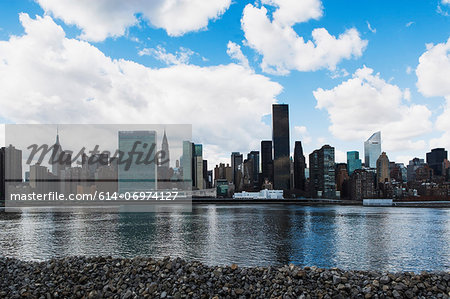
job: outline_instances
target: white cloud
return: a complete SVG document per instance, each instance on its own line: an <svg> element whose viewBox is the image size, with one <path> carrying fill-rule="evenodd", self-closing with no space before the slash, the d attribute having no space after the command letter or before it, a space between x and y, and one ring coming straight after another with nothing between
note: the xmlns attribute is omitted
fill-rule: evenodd
<svg viewBox="0 0 450 299"><path fill-rule="evenodd" d="M92 41L101 41L109 37L115 37L124 35L129 27L136 25L139 21L137 17L138 14L142 15L142 20L147 21L155 27L164 29L170 36L179 36L188 32L200 30L207 27L209 20L218 18L227 10L232 0L153 0L149 1L145 0L79 0L75 1L69 0L36 0L46 12L62 20L67 24L75 25L82 30L81 38Z"/></svg>
<svg viewBox="0 0 450 299"><path fill-rule="evenodd" d="M418 149L425 147L425 141L413 141L413 139L431 131L432 125L430 121L431 112L427 107L422 105L407 104L402 100L410 100L410 94L408 89L402 91L398 86L390 84L381 78L379 74L374 74L372 69L364 67L355 72L352 78L329 90L317 89L313 93L317 101L317 109L327 109L331 123L329 129L334 136L342 140L366 140L373 132L381 130L383 134L383 150Z"/></svg>
<svg viewBox="0 0 450 299"><path fill-rule="evenodd" d="M416 74L418 79L417 84L418 89L424 96L431 97L444 97L446 101L442 114L438 116L435 125L437 129L443 132L441 137L430 140L430 147L440 147L444 146L450 149L450 37L446 42L435 45L429 44L427 46L427 51L422 54L419 59L419 64L416 70Z"/></svg>
<svg viewBox="0 0 450 299"><path fill-rule="evenodd" d="M312 139L306 127L304 126L295 126L294 129L294 136L293 136L295 140L299 140L302 141L303 144L307 145L311 143Z"/></svg>
<svg viewBox="0 0 450 299"><path fill-rule="evenodd" d="M16 123L193 123L194 142L204 143L206 157L223 156L228 157L231 150L246 151L259 148L261 139L270 136L270 127L262 122L261 117L271 113L271 105L282 89L280 85L237 64L232 64L203 67L181 64L163 68L149 68L135 62L121 59L112 59L87 42L67 38L64 31L48 16L32 19L26 14L21 14L20 19L25 29L24 36L12 36L6 41L0 41L0 112L0 116ZM211 152L216 149L221 152Z"/></svg>
<svg viewBox="0 0 450 299"><path fill-rule="evenodd" d="M417 85L419 92L428 97L435 96L450 96L450 37L446 43L441 43L436 45L428 44L427 47L427 51L420 56L419 60L419 64L416 70L416 74L418 78Z"/></svg>
<svg viewBox="0 0 450 299"><path fill-rule="evenodd" d="M442 2L441 0L442 4L450 4L450 0L442 0Z"/></svg>
<svg viewBox="0 0 450 299"><path fill-rule="evenodd" d="M179 51L174 52L176 54L168 53L166 49L159 45L155 48L144 48L137 53L141 56L147 55L152 56L158 60L163 62L168 65L188 64L191 56L197 54L191 50L181 47L180 46Z"/></svg>
<svg viewBox="0 0 450 299"><path fill-rule="evenodd" d="M227 54L233 59L237 60L240 64L246 68L250 68L249 66L249 62L247 58L242 52L240 45L237 44L233 42L229 41L227 45Z"/></svg>
<svg viewBox="0 0 450 299"><path fill-rule="evenodd" d="M405 24L406 27L410 27L412 25L416 23L412 21L409 22Z"/></svg>
<svg viewBox="0 0 450 299"><path fill-rule="evenodd" d="M367 45L367 41L361 39L358 31L354 28L349 29L337 37L330 35L325 28L317 28L312 31L312 40L306 41L294 31L292 26L297 23L319 18L323 14L320 0L297 1L291 0L267 0L262 2L277 7L270 20L267 9L264 5L259 8L249 3L244 9L241 23L245 36L247 45L262 55L261 67L263 71L275 74L288 74L291 70L306 71L313 71L324 68L335 70L337 65L341 60L361 56Z"/></svg>
<svg viewBox="0 0 450 299"><path fill-rule="evenodd" d="M367 21L367 25L369 30L373 33L376 33L377 29L376 31L376 28L372 28L371 24Z"/></svg>
<svg viewBox="0 0 450 299"><path fill-rule="evenodd" d="M407 66L406 71L406 72L408 75L412 73L413 69L411 66Z"/></svg>

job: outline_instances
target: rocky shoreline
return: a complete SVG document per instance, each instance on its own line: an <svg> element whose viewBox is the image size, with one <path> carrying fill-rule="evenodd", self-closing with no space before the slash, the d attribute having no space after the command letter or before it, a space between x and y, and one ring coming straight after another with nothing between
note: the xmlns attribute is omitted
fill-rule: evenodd
<svg viewBox="0 0 450 299"><path fill-rule="evenodd" d="M336 269L324 269L313 267L302 268L292 265L280 267L259 267L243 268L236 265L211 267L195 261L188 262L178 258L157 260L149 258L126 259L106 257L69 257L41 262L30 262L7 258L0 258L0 298L118 298L294 298L450 298L450 273L386 273L367 271L347 271Z"/></svg>

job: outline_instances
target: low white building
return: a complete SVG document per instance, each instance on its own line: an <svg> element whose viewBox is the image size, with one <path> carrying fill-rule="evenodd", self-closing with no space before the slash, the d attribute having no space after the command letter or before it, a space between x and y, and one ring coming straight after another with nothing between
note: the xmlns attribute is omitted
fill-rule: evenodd
<svg viewBox="0 0 450 299"><path fill-rule="evenodd" d="M248 192L244 191L240 193L236 193L233 195L233 199L280 199L284 199L283 194L283 190L271 190L265 189L258 192Z"/></svg>

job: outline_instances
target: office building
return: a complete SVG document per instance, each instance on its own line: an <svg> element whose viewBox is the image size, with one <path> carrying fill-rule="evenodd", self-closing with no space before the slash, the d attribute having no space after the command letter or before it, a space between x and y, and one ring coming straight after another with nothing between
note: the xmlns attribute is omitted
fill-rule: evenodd
<svg viewBox="0 0 450 299"><path fill-rule="evenodd" d="M348 152L347 153L347 169L348 175L351 175L355 170L363 168L362 167L362 162L360 158L359 157L359 152L357 151L350 151Z"/></svg>
<svg viewBox="0 0 450 299"><path fill-rule="evenodd" d="M195 179L194 184L195 182L194 187L199 190L203 189L205 188L204 184L203 165L203 155L202 144L193 144L193 164L194 176L193 176Z"/></svg>
<svg viewBox="0 0 450 299"><path fill-rule="evenodd" d="M260 169L259 165L260 165L259 151L251 151L251 152L247 154L247 163L248 165L246 173L248 180L249 185L252 190L259 190L260 186L259 185L259 175Z"/></svg>
<svg viewBox="0 0 450 299"><path fill-rule="evenodd" d="M149 163L136 163L137 159L137 155L130 155L130 152L137 152L148 153L150 148L156 148L156 131L119 131L118 135L119 141L119 150L123 156L123 160L128 160L129 158L132 164L120 163L118 166L118 193L133 192L142 192L155 191L157 188L157 163L154 162L155 156L155 149L151 154L148 160L153 162ZM145 143L148 144L146 148L142 147Z"/></svg>
<svg viewBox="0 0 450 299"><path fill-rule="evenodd" d="M436 148L431 150L431 152L427 153L426 156L426 161L429 166L433 169L434 176L442 176L443 174L442 164L444 160L448 158L447 151L443 148Z"/></svg>
<svg viewBox="0 0 450 299"><path fill-rule="evenodd" d="M243 183L243 155L238 152L232 152L231 157L231 164L232 172L233 182L235 186L235 191L242 191Z"/></svg>
<svg viewBox="0 0 450 299"><path fill-rule="evenodd" d="M390 181L389 162L388 156L387 156L385 152L383 152L379 157L376 164L377 174L377 183L383 183L388 182Z"/></svg>
<svg viewBox="0 0 450 299"><path fill-rule="evenodd" d="M306 160L304 155L301 141L297 141L295 142L294 153L294 162L293 160L294 166L294 189L305 191L305 185L306 181L305 174L306 164Z"/></svg>
<svg viewBox="0 0 450 299"><path fill-rule="evenodd" d="M381 153L381 132L376 132L364 143L365 159L365 166L368 167L372 168L376 168L377 159L378 159Z"/></svg>
<svg viewBox="0 0 450 299"><path fill-rule="evenodd" d="M18 149L11 145L5 148L5 179L7 183L12 182L18 183L22 182L23 178L22 171L22 151Z"/></svg>
<svg viewBox="0 0 450 299"><path fill-rule="evenodd" d="M336 196L335 169L335 152L334 148L328 145L324 145L321 149L316 150L310 154L309 158L310 180L310 189L312 197L335 198Z"/></svg>
<svg viewBox="0 0 450 299"><path fill-rule="evenodd" d="M264 182L266 180L272 183L273 183L273 167L272 146L272 141L261 141L261 177L262 179L260 183Z"/></svg>
<svg viewBox="0 0 450 299"><path fill-rule="evenodd" d="M336 174L336 190L342 192L344 183L345 182L349 180L349 177L347 169L347 164L343 163L337 163L335 172Z"/></svg>
<svg viewBox="0 0 450 299"><path fill-rule="evenodd" d="M233 179L232 178L232 173L231 166L228 164L220 163L218 166L217 164L214 170L214 179L215 181L220 180L225 180L229 183L232 183Z"/></svg>
<svg viewBox="0 0 450 299"><path fill-rule="evenodd" d="M377 195L375 181L375 177L374 173L361 169L356 169L352 174L350 178L349 187L349 196L351 200L361 200L371 198L375 198Z"/></svg>
<svg viewBox="0 0 450 299"><path fill-rule="evenodd" d="M413 159L409 161L409 163L407 167L407 181L410 182L414 182L416 179L416 170L419 168L424 166L425 164L425 163L424 159L421 159L416 157L416 158Z"/></svg>
<svg viewBox="0 0 450 299"><path fill-rule="evenodd" d="M60 144L58 131L57 130L56 140L54 145L53 146L51 161L51 172L58 178L63 167L61 161L62 155L62 148Z"/></svg>
<svg viewBox="0 0 450 299"><path fill-rule="evenodd" d="M274 104L272 113L273 131L272 137L273 145L273 164L274 169L273 176L274 180L273 185L274 189L281 190L290 190L290 163L289 156L290 158L289 131L289 113L287 104Z"/></svg>

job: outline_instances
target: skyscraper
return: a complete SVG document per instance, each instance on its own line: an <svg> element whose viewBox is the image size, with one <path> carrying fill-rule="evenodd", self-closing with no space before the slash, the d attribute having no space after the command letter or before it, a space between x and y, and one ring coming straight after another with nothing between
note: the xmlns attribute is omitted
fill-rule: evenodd
<svg viewBox="0 0 450 299"><path fill-rule="evenodd" d="M169 168L170 164L170 158L169 147L167 138L165 129L164 131L162 143L162 152L164 155L165 156L163 158L164 162L161 166Z"/></svg>
<svg viewBox="0 0 450 299"><path fill-rule="evenodd" d="M143 160L151 148L154 147L154 150L149 158L149 162L155 158L156 148L156 131L119 131L118 135L119 141L119 150L123 155L123 160L131 159L131 164L121 163L118 166L118 193L148 191L155 191L157 187L157 163L153 162L149 164L143 163L137 163L138 155L130 153L135 152L143 153Z"/></svg>
<svg viewBox="0 0 450 299"><path fill-rule="evenodd" d="M301 141L297 141L295 142L294 153L294 188L300 190L304 191L305 189L305 182L306 180L305 175L306 161L305 157L303 153L302 145Z"/></svg>
<svg viewBox="0 0 450 299"><path fill-rule="evenodd" d="M258 188L259 182L259 175L260 169L259 165L260 165L259 151L251 151L247 156L247 160L250 162L251 166L251 183L253 187L254 188Z"/></svg>
<svg viewBox="0 0 450 299"><path fill-rule="evenodd" d="M310 174L310 187L313 197L334 198L336 197L335 169L335 148L328 145L324 145L321 149L316 150L310 154L309 158Z"/></svg>
<svg viewBox="0 0 450 299"><path fill-rule="evenodd" d="M262 175L262 179L260 183L265 182L263 181L267 179L267 180L273 183L273 167L272 146L272 141L261 141L261 159Z"/></svg>
<svg viewBox="0 0 450 299"><path fill-rule="evenodd" d="M238 152L232 152L231 157L231 165L233 181L235 188L236 191L241 191L242 187L243 171L243 155Z"/></svg>
<svg viewBox="0 0 450 299"><path fill-rule="evenodd" d="M57 177L59 177L60 173L61 169L62 171L63 166L60 161L62 157L62 148L60 144L59 137L59 133L57 130L56 140L54 146L53 144L52 158L51 156L52 162L52 173Z"/></svg>
<svg viewBox="0 0 450 299"><path fill-rule="evenodd" d="M193 170L192 172L193 164L193 158L192 145L190 141L183 141L183 153L180 159L180 162L182 170L182 176L184 183L184 187L187 191L192 189L193 181Z"/></svg>
<svg viewBox="0 0 450 299"><path fill-rule="evenodd" d="M431 152L427 153L426 156L426 161L429 166L433 169L433 174L436 176L442 176L443 174L443 167L442 167L444 160L448 158L447 153L447 151L443 148L436 148L431 150Z"/></svg>
<svg viewBox="0 0 450 299"><path fill-rule="evenodd" d="M195 180L195 185L194 185L198 190L204 189L203 165L202 144L193 144L193 146L194 152L193 150L194 155L193 159L194 159L193 167Z"/></svg>
<svg viewBox="0 0 450 299"><path fill-rule="evenodd" d="M355 170L363 168L362 167L362 162L360 158L359 160L359 152L357 151L350 151L348 152L347 153L347 167L348 175L351 175Z"/></svg>
<svg viewBox="0 0 450 299"><path fill-rule="evenodd" d="M11 145L9 145L9 146L5 148L5 179L9 182L22 182L22 151L18 149Z"/></svg>
<svg viewBox="0 0 450 299"><path fill-rule="evenodd" d="M365 166L368 167L372 168L376 168L377 159L378 159L381 153L381 132L379 131L375 133L364 143L365 159Z"/></svg>
<svg viewBox="0 0 450 299"><path fill-rule="evenodd" d="M378 183L382 183L386 182L390 180L389 161L389 160L385 152L383 152L379 157L376 164L377 172L377 181Z"/></svg>
<svg viewBox="0 0 450 299"><path fill-rule="evenodd" d="M273 183L274 189L290 190L290 162L289 158L290 154L289 137L289 119L288 104L273 104L272 118L273 126L273 149L274 181Z"/></svg>

